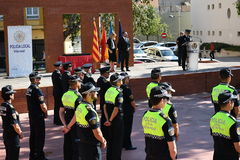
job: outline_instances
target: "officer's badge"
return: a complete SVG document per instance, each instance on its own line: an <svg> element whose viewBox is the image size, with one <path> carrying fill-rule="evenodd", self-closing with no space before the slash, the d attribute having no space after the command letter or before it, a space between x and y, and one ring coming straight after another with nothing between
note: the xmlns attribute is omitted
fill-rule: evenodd
<svg viewBox="0 0 240 160"><path fill-rule="evenodd" d="M119 103L123 103L123 97L120 97L119 99Z"/></svg>
<svg viewBox="0 0 240 160"><path fill-rule="evenodd" d="M13 112L12 117L15 119L17 119L17 115L14 113Z"/></svg>
<svg viewBox="0 0 240 160"><path fill-rule="evenodd" d="M0 116L6 116L6 112L7 108L4 106L0 106Z"/></svg>
<svg viewBox="0 0 240 160"><path fill-rule="evenodd" d="M97 123L97 119L95 117L94 119L90 120L90 124L92 125L96 125Z"/></svg>
<svg viewBox="0 0 240 160"><path fill-rule="evenodd" d="M176 119L177 117L177 112L175 111L174 110L173 115Z"/></svg>
<svg viewBox="0 0 240 160"><path fill-rule="evenodd" d="M39 99L40 101L44 101L44 96L40 96Z"/></svg>
<svg viewBox="0 0 240 160"><path fill-rule="evenodd" d="M174 128L171 127L168 131L169 135L172 136L174 135Z"/></svg>
<svg viewBox="0 0 240 160"><path fill-rule="evenodd" d="M240 127L238 127L237 130L237 134L240 135Z"/></svg>

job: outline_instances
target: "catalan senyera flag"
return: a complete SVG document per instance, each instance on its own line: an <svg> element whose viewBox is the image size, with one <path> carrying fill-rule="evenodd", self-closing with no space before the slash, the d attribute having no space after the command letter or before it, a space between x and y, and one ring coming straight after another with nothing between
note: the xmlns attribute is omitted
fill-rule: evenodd
<svg viewBox="0 0 240 160"><path fill-rule="evenodd" d="M98 33L96 23L94 18L93 23L94 27L93 34L93 42L92 55L94 62L98 63L99 61L100 63L101 57L99 50L98 35Z"/></svg>
<svg viewBox="0 0 240 160"><path fill-rule="evenodd" d="M108 53L108 49L106 44L107 42L107 38L106 31L103 25L102 26L102 36L100 37L102 37L101 41L101 45L102 49L101 50L102 62L104 62L109 58Z"/></svg>

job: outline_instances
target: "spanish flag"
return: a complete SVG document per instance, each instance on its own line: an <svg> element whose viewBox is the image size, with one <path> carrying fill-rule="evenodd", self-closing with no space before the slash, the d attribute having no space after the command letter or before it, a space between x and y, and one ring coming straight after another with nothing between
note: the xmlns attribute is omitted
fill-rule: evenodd
<svg viewBox="0 0 240 160"><path fill-rule="evenodd" d="M102 34L101 38L102 36L101 43L101 48L102 62L104 62L109 58L108 53L108 49L106 44L107 42L107 38L106 31L103 25L102 26Z"/></svg>
<svg viewBox="0 0 240 160"><path fill-rule="evenodd" d="M98 63L99 61L100 63L101 57L99 50L98 37L97 25L96 27L96 24L95 19L94 17L93 23L94 27L93 34L93 42L92 55L94 62Z"/></svg>

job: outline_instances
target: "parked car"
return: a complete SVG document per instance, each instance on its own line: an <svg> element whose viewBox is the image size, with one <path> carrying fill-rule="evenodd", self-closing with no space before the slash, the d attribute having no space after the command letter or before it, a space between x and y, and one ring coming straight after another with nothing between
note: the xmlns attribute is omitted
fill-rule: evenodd
<svg viewBox="0 0 240 160"><path fill-rule="evenodd" d="M147 63L154 62L156 61L152 59L141 49L139 48L134 48L134 63L145 62Z"/></svg>
<svg viewBox="0 0 240 160"><path fill-rule="evenodd" d="M154 60L167 61L177 61L178 59L178 58L173 52L170 48L164 47L153 46L155 47L151 47L146 50L145 51L149 57L153 58Z"/></svg>
<svg viewBox="0 0 240 160"><path fill-rule="evenodd" d="M175 51L176 52L178 47L177 46L176 42L164 42L166 43L161 42L161 43L156 44L156 46L167 47L171 49L172 49L172 50L176 55Z"/></svg>
<svg viewBox="0 0 240 160"><path fill-rule="evenodd" d="M142 42L137 38L133 38L133 43L137 43L135 44L140 43Z"/></svg>
<svg viewBox="0 0 240 160"><path fill-rule="evenodd" d="M154 46L159 42L155 41L143 41L143 42L135 44L134 48L140 48L144 50L151 46Z"/></svg>

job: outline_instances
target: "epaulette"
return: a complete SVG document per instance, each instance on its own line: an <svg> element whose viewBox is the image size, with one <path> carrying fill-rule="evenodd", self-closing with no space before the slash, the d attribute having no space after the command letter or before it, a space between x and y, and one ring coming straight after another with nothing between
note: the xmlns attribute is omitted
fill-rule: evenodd
<svg viewBox="0 0 240 160"><path fill-rule="evenodd" d="M162 112L160 112L159 115L167 121L169 121L170 120L168 116L167 116Z"/></svg>
<svg viewBox="0 0 240 160"><path fill-rule="evenodd" d="M235 90L235 87L231 85L228 85L228 87Z"/></svg>
<svg viewBox="0 0 240 160"><path fill-rule="evenodd" d="M229 114L228 118L229 117L230 118L235 122L236 122L236 118Z"/></svg>
<svg viewBox="0 0 240 160"><path fill-rule="evenodd" d="M89 111L93 109L93 106L90 104L86 104L86 107Z"/></svg>

